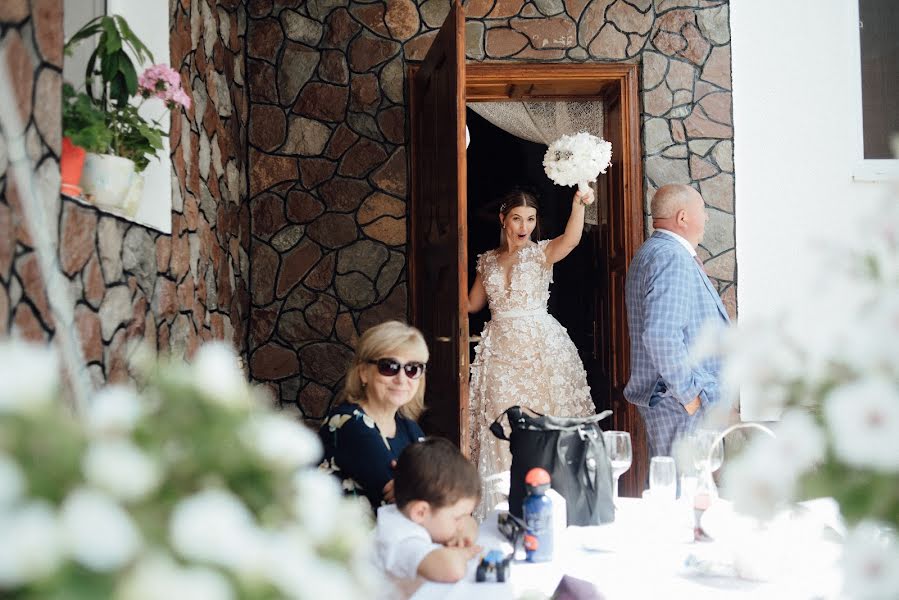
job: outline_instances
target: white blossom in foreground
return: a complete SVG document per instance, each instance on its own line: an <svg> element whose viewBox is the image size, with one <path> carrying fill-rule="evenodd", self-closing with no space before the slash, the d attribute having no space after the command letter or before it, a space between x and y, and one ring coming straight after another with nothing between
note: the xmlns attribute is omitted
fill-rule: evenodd
<svg viewBox="0 0 899 600"><path fill-rule="evenodd" d="M123 567L136 556L142 545L140 533L128 513L110 497L98 491L85 488L81 488L71 493L64 501L61 512L62 529L66 546L69 552L75 560L91 570L102 572L114 571Z"/></svg>
<svg viewBox="0 0 899 600"><path fill-rule="evenodd" d="M334 477L319 470L305 470L298 473L294 478L295 492L295 500L294 509L297 518L310 538L316 542L327 540L332 534L338 522L338 511L342 503L342 495L337 482Z"/></svg>
<svg viewBox="0 0 899 600"><path fill-rule="evenodd" d="M0 588L10 588L48 576L58 567L62 558L62 547L58 529L57 518L49 504L43 501L35 501L26 505L6 511L0 511Z"/></svg>
<svg viewBox="0 0 899 600"><path fill-rule="evenodd" d="M781 420L775 428L777 438L765 441L772 444L779 459L778 464L791 471L798 472L808 470L821 461L825 457L826 443L825 435L812 416L802 409L791 409L783 415Z"/></svg>
<svg viewBox="0 0 899 600"><path fill-rule="evenodd" d="M202 345L197 353L193 363L193 375L197 390L210 400L225 406L238 407L247 406L249 397L245 376L239 367L238 357L230 346L221 342L209 342Z"/></svg>
<svg viewBox="0 0 899 600"><path fill-rule="evenodd" d="M733 501L735 510L741 513L765 519L773 517L793 495L798 473L783 463L777 448L769 437L758 437L741 454L732 460L722 476L722 486Z"/></svg>
<svg viewBox="0 0 899 600"><path fill-rule="evenodd" d="M896 383L880 377L869 378L837 387L826 398L824 408L837 456L851 466L890 472L899 472L899 388Z"/></svg>
<svg viewBox="0 0 899 600"><path fill-rule="evenodd" d="M359 596L359 588L356 582L346 577L346 570L339 565L312 555L303 558L303 570L285 563L279 571L280 576L277 580L279 588L290 598L320 598L330 600L356 600ZM315 577L309 577L306 573L315 573Z"/></svg>
<svg viewBox="0 0 899 600"><path fill-rule="evenodd" d="M173 547L183 558L214 564L241 571L249 569L255 562L254 556L258 533L251 513L236 495L224 490L209 489L190 496L179 502L174 508L169 525L169 537Z"/></svg>
<svg viewBox="0 0 899 600"><path fill-rule="evenodd" d="M17 462L0 450L0 510L7 506L12 504L22 496L26 488L26 483L24 475Z"/></svg>
<svg viewBox="0 0 899 600"><path fill-rule="evenodd" d="M232 600L235 596L230 584L226 578L218 572L204 567L180 567L170 558L157 554L140 562L127 577L119 590L118 596L119 600L172 600L180 598L194 600Z"/></svg>
<svg viewBox="0 0 899 600"><path fill-rule="evenodd" d="M287 470L291 470L311 464L322 457L322 448L320 440L309 428L290 418L278 414L270 413L256 416L249 421L243 432L246 443L270 464Z"/></svg>
<svg viewBox="0 0 899 600"><path fill-rule="evenodd" d="M844 582L846 595L853 600L893 600L899 597L899 541L894 530L887 529L874 522L864 521L851 531L844 544L843 557Z"/></svg>
<svg viewBox="0 0 899 600"><path fill-rule="evenodd" d="M84 475L90 483L110 493L121 500L128 501L138 500L155 490L161 479L160 467L145 453L131 442L124 439L113 438L97 440L91 443L83 457L82 464Z"/></svg>
<svg viewBox="0 0 899 600"><path fill-rule="evenodd" d="M102 389L91 398L84 416L85 425L89 432L96 435L123 435L131 432L143 414L143 403L132 388L119 385L111 385Z"/></svg>
<svg viewBox="0 0 899 600"><path fill-rule="evenodd" d="M16 341L0 341L0 413L27 413L36 412L56 398L59 382L59 364L57 356L50 347Z"/></svg>

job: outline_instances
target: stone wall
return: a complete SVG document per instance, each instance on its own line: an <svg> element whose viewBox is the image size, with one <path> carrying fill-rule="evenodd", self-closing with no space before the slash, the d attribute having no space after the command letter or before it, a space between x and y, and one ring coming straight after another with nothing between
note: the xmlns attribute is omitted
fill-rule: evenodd
<svg viewBox="0 0 899 600"><path fill-rule="evenodd" d="M143 337L163 351L188 356L204 339L226 339L243 351L249 302L248 285L249 212L246 202L246 172L245 135L248 110L243 78L244 66L245 10L241 1L171 0L171 62L192 89L193 107L184 114L173 113L171 135L173 171L177 174L172 183L172 235L165 235L102 213L90 207L54 196L53 216L58 225L58 251L61 269L67 277L83 350L94 382L126 380L126 347L128 340ZM28 143L43 159L42 179L58 183L62 43L62 0L42 1L4 0L0 13L2 34L24 49L14 51L16 89L34 90L24 104L33 114ZM52 339L55 328L17 198L5 176L4 143L0 140L0 334L12 331L27 339ZM37 47L27 48L37 38Z"/></svg>
<svg viewBox="0 0 899 600"><path fill-rule="evenodd" d="M407 61L421 60L449 10L451 0L388 0L382 3L357 0L252 1L248 5L249 154L252 219L252 304L248 345L252 377L268 383L285 403L295 403L308 419L320 418L327 409L351 352L354 336L372 324L406 314L405 265L407 178L404 78ZM731 311L735 311L735 283L729 10L727 0L469 0L465 3L469 61L627 61L641 63L646 198L664 182L685 182L697 186L705 196L711 217L701 255Z"/></svg>

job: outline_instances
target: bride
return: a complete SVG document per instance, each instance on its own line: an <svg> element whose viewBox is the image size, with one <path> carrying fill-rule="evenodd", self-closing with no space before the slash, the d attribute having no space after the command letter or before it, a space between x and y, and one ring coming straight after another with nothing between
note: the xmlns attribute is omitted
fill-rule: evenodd
<svg viewBox="0 0 899 600"><path fill-rule="evenodd" d="M538 203L534 196L524 191L512 191L501 200L499 219L502 229L500 247L478 256L477 275L468 297L468 313L480 312L489 302L491 319L484 327L471 368L469 419L471 454L485 485L477 516L481 518L508 494L508 483L497 476L511 467L511 456L507 443L495 438L489 430L490 424L510 406L521 405L540 413L558 416L587 416L595 412L584 368L575 346L564 328L547 310L553 265L567 256L579 244L583 230L585 206L593 201L592 193L575 192L570 216L563 234L551 240L532 241L531 236L537 226Z"/></svg>

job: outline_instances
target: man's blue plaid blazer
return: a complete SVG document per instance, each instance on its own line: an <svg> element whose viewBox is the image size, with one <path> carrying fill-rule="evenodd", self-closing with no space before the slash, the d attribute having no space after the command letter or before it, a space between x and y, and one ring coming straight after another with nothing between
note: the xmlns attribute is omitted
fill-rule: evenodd
<svg viewBox="0 0 899 600"><path fill-rule="evenodd" d="M651 456L671 454L671 446L677 436L695 428L708 408L720 400L719 382L720 361L712 359L692 365L689 355L689 349L709 321L726 327L729 318L717 292L700 266L685 247L669 235L655 231L638 251L630 266L626 280L626 302L630 341L631 375L624 391L626 399L637 406L645 423ZM699 395L702 408L690 417L683 407Z"/></svg>

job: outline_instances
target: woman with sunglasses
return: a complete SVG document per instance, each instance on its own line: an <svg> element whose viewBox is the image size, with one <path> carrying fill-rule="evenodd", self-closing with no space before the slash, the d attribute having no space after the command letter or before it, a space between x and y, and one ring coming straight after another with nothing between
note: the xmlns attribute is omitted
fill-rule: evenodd
<svg viewBox="0 0 899 600"><path fill-rule="evenodd" d="M331 411L320 429L325 455L321 467L340 478L345 493L366 496L375 512L379 506L393 501L393 464L406 446L425 437L416 420L423 409L426 364L430 354L420 330L398 321L388 321L366 331L360 338L337 405Z"/></svg>

